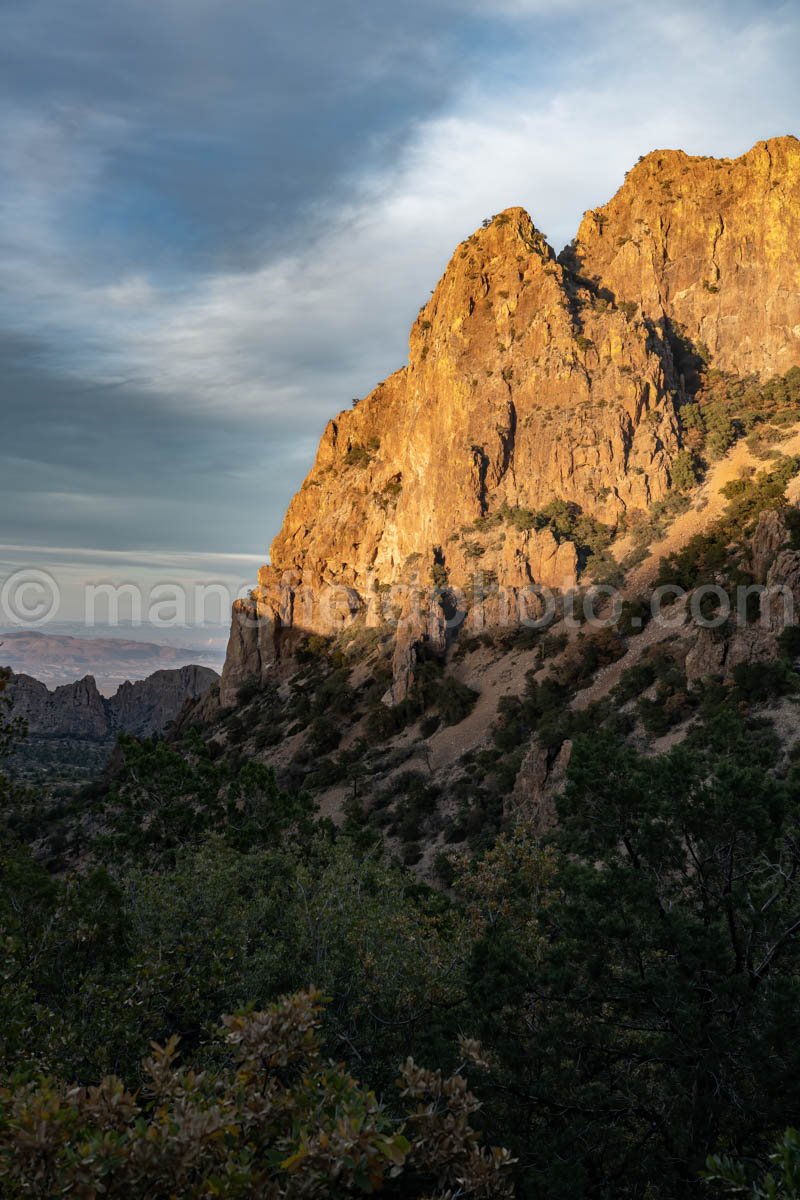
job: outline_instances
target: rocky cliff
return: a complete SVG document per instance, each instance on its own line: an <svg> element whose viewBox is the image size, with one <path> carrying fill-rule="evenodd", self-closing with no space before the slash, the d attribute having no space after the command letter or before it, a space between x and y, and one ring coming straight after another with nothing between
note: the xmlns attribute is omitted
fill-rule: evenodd
<svg viewBox="0 0 800 1200"><path fill-rule="evenodd" d="M580 542L541 518L553 501L569 504L575 517L613 530L620 518L666 496L681 439L679 409L693 385L689 369L695 363L744 376L783 373L800 362L800 142L790 136L761 143L737 160L695 158L673 151L654 152L639 162L609 204L585 215L575 242L558 257L521 208L500 213L459 247L411 331L409 362L353 408L328 422L312 469L292 503L250 600L237 603L221 688L222 703L233 703L242 681L264 678L301 632L335 633L363 612L367 626L399 618L394 683L387 700L404 696L420 640L442 646L450 607L468 610L476 582L502 585L505 607L520 605L530 584L569 588L581 572Z"/></svg>
<svg viewBox="0 0 800 1200"><path fill-rule="evenodd" d="M743 375L784 373L800 360L800 141L792 136L760 142L737 160L693 157L679 151L657 151L646 156L630 171L623 186L608 204L584 215L570 258L578 270L615 298L616 303L632 302L656 328L679 334L720 369Z"/></svg>
<svg viewBox="0 0 800 1200"><path fill-rule="evenodd" d="M25 720L29 735L40 738L103 741L123 732L144 736L162 732L178 715L187 700L198 700L220 679L216 672L207 667L190 665L174 670L161 670L141 681L123 684L112 698L101 696L92 675L50 691L43 683L26 674L11 674L7 690L14 716Z"/></svg>
<svg viewBox="0 0 800 1200"><path fill-rule="evenodd" d="M6 694L11 701L12 717L24 719L29 735L56 738L74 738L102 740L110 736L111 730L108 703L100 693L92 676L87 676L73 683L60 686L51 692L44 683L24 673L10 673Z"/></svg>

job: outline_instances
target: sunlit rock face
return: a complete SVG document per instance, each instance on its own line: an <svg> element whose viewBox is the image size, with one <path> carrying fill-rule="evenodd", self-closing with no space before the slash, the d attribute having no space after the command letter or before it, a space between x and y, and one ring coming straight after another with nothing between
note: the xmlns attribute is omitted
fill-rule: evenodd
<svg viewBox="0 0 800 1200"><path fill-rule="evenodd" d="M653 152L638 163L610 203L585 215L575 242L559 259L522 209L512 207L462 243L411 330L408 364L326 426L312 470L293 499L250 600L237 603L221 692L222 703L232 703L242 681L264 677L300 632L336 633L363 611L368 624L379 624L391 607L409 629L406 587L453 589L468 609L477 575L503 591L511 608L531 585L570 588L580 572L576 547L529 518L555 499L580 506L582 513L612 527L629 509L644 509L666 494L680 438L676 413L691 365L702 360L739 375L783 373L800 360L800 143L791 137L761 143L736 161L690 157L678 151ZM431 624L427 594L417 624Z"/></svg>
<svg viewBox="0 0 800 1200"><path fill-rule="evenodd" d="M679 151L656 151L643 158L629 173L622 187L608 204L585 215L575 243L575 255L580 271L609 290L618 301L634 301L657 326L666 321L707 354L715 367L739 374L783 374L800 361L800 141L793 136L761 142L737 160L691 157Z"/></svg>

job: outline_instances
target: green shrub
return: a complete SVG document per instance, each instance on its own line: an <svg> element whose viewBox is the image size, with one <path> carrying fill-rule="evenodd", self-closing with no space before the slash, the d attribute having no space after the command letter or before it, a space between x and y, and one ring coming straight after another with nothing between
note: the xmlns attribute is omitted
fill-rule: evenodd
<svg viewBox="0 0 800 1200"><path fill-rule="evenodd" d="M763 702L772 698L796 692L800 684L800 680L786 661L779 660L775 662L741 663L734 667L733 678L737 692L745 700L752 702Z"/></svg>
<svg viewBox="0 0 800 1200"><path fill-rule="evenodd" d="M370 453L366 447L360 443L353 443L348 449L343 459L345 467L352 468L365 468L371 461L371 457Z"/></svg>
<svg viewBox="0 0 800 1200"><path fill-rule="evenodd" d="M727 1193L750 1196L752 1200L797 1200L800 1195L800 1136L795 1128L786 1128L780 1142L769 1156L769 1163L754 1164L722 1155L709 1156L703 1176L706 1182L721 1184Z"/></svg>
<svg viewBox="0 0 800 1200"><path fill-rule="evenodd" d="M704 370L698 390L692 400L681 407L679 414L684 433L684 441L689 449L712 459L722 456L739 437L755 433L759 449L772 435L762 436L759 428L772 424L782 426L800 418L800 372L793 367L784 377L778 376L762 383L755 377L739 377L713 370Z"/></svg>
<svg viewBox="0 0 800 1200"><path fill-rule="evenodd" d="M476 1106L462 1079L425 1071L409 1059L400 1071L402 1121L393 1120L372 1094L343 1068L322 1056L320 994L311 990L281 1000L263 1011L223 1017L221 1066L178 1065L178 1036L154 1048L141 1069L145 1087L132 1091L112 1075L88 1088L46 1080L0 1089L0 1172L9 1195L158 1196L253 1198L264 1196L294 1200L314 1196L323 1200L378 1192L419 1198L457 1182L475 1195L512 1196L506 1170L510 1155L483 1151L469 1121Z"/></svg>
<svg viewBox="0 0 800 1200"><path fill-rule="evenodd" d="M613 692L615 700L620 704L624 704L632 699L637 698L656 681L656 668L652 661L641 661L624 670Z"/></svg>
<svg viewBox="0 0 800 1200"><path fill-rule="evenodd" d="M680 450L674 459L670 469L672 486L680 492L690 491L696 485L698 478L698 471L692 453L687 450Z"/></svg>
<svg viewBox="0 0 800 1200"><path fill-rule="evenodd" d="M437 690L436 702L443 721L447 725L454 725L459 723L471 713L480 693L458 680L451 677L444 677Z"/></svg>
<svg viewBox="0 0 800 1200"><path fill-rule="evenodd" d="M783 655L788 658L793 660L800 657L800 625L789 625L784 628L779 637L778 642L779 647Z"/></svg>

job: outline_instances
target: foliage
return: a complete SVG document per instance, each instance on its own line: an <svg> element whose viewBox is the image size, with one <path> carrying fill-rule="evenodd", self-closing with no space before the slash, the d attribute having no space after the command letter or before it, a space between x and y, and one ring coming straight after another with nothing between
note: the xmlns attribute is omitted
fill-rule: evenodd
<svg viewBox="0 0 800 1200"><path fill-rule="evenodd" d="M281 1000L263 1011L223 1017L222 1062L214 1068L178 1065L178 1037L154 1048L143 1066L144 1087L135 1093L112 1075L85 1089L47 1079L0 1090L0 1174L6 1196L70 1194L88 1196L177 1195L184 1197L337 1197L381 1193L386 1196L448 1196L454 1183L465 1197L511 1196L505 1170L511 1157L503 1149L483 1150L469 1120L478 1105L461 1077L422 1070L410 1058L403 1066L400 1083L405 1120L398 1126L370 1092L341 1067L323 1058L320 1037L320 993L310 990Z"/></svg>
<svg viewBox="0 0 800 1200"><path fill-rule="evenodd" d="M780 659L775 662L739 663L733 668L733 679L738 693L746 701L757 703L797 691L800 686L800 678L795 674L786 660Z"/></svg>
<svg viewBox="0 0 800 1200"><path fill-rule="evenodd" d="M773 465L751 477L732 480L722 488L722 493L728 502L722 517L702 533L695 535L677 552L662 560L656 581L657 586L672 585L688 591L701 585L714 583L735 565L737 556L741 554L741 540L751 531L760 513L773 508L788 509L785 493L788 482L800 471L800 457L786 456L778 458Z"/></svg>
<svg viewBox="0 0 800 1200"><path fill-rule="evenodd" d="M474 707L479 695L477 691L464 683L452 677L443 677L437 693L436 701L444 723L448 725L454 725L459 723L467 717Z"/></svg>
<svg viewBox="0 0 800 1200"><path fill-rule="evenodd" d="M181 750L161 741L141 742L125 735L119 739L123 760L109 795L102 802L98 816L99 832L91 839L101 856L132 860L148 854L162 858L172 857L178 848L197 841L214 830L229 844L243 851L255 844L268 844L291 829L307 829L311 814L311 801L280 791L272 770L253 760L241 762L234 758L213 759L209 747L198 738L190 738Z"/></svg>
<svg viewBox="0 0 800 1200"><path fill-rule="evenodd" d="M349 447L343 458L344 465L349 468L365 468L372 462L372 456L369 451L362 443L354 442Z"/></svg>
<svg viewBox="0 0 800 1200"><path fill-rule="evenodd" d="M783 376L776 376L762 384L756 377L741 378L713 370L704 371L700 387L691 401L680 409L680 418L684 433L684 442L688 449L710 460L721 457L737 439L763 426L791 424L800 418L800 369L794 366Z"/></svg>
<svg viewBox="0 0 800 1200"><path fill-rule="evenodd" d="M691 451L683 449L677 453L671 467L671 478L672 486L680 492L690 491L698 481L698 470Z"/></svg>
<svg viewBox="0 0 800 1200"><path fill-rule="evenodd" d="M576 738L554 841L557 853L549 886L528 893L541 936L538 945L525 948L500 919L474 961L474 981L488 1001L476 1033L497 1065L491 1076L514 1100L492 1114L513 1142L524 1137L539 1195L643 1196L655 1184L659 1196L689 1195L709 1148L727 1140L746 1144L756 1130L773 1127L800 1103L800 1048L790 1033L800 995L800 845L797 838L800 783L794 774L781 782L766 775L771 752L749 737L732 708L710 723L704 748L677 748L661 758L645 758L604 734Z"/></svg>
<svg viewBox="0 0 800 1200"><path fill-rule="evenodd" d="M145 1195L349 1195L361 1183L390 1196L504 1195L513 1183L521 1200L638 1200L695 1196L707 1154L721 1150L714 1187L741 1163L760 1163L771 1138L800 1107L800 762L779 756L776 736L749 708L789 672L793 634L773 672L739 672L732 687L709 682L690 688L672 657L653 653L623 675L611 701L574 711L569 701L584 679L625 649L615 630L562 643L545 679L529 674L523 696L503 698L490 746L464 757L443 787L426 772L393 767L380 789L360 788L358 746L308 765L322 777L353 782L344 828L336 829L256 763L191 733L183 743L123 742L115 784L86 795L72 815L68 848L58 874L49 874L39 857L49 837L46 815L7 825L0 855L0 1074L0 1154L3 1195L76 1194ZM568 736L574 743L555 829L511 820L504 801L533 732L550 764ZM325 641L301 665L289 706L313 728L353 699L342 647ZM308 991L312 982L328 999L306 1029L308 1058L251 1070L235 1045L214 1035L219 1012L245 1012L234 1026L248 1045L285 1022L279 1045L292 1049L294 1015L318 1004ZM655 731L690 709L695 718L683 743L663 756L641 755L614 735L646 687L656 696L640 715ZM434 658L418 664L415 711L443 719L453 682ZM436 870L450 894L435 891L381 852L382 830L396 838L406 864L441 834ZM168 1048L162 1074L174 1091L156 1095L153 1072L139 1067L151 1041L165 1045L177 1029L185 1068ZM259 712L273 713L274 697L262 688L237 715L246 733ZM411 1069L397 1095L397 1064L410 1058L433 1065L433 1073ZM516 1162L504 1169L478 1143L507 1145ZM768 1196L767 1183L746 1167L744 1183Z"/></svg>
<svg viewBox="0 0 800 1200"><path fill-rule="evenodd" d="M9 680L10 672L6 669L0 667L0 762L12 753L15 744L25 733L24 723L18 719L9 718L10 698L5 694Z"/></svg>
<svg viewBox="0 0 800 1200"><path fill-rule="evenodd" d="M504 503L499 511L502 519L516 529L521 531L549 529L558 542L567 541L574 542L578 550L581 565L585 565L593 556L600 556L612 541L613 529L583 512L579 504L558 499L554 499L538 512L519 506L512 507Z"/></svg>
<svg viewBox="0 0 800 1200"><path fill-rule="evenodd" d="M770 1156L771 1161L776 1165L777 1173L770 1171L760 1179L752 1180L752 1173L745 1164L723 1155L708 1156L704 1178L710 1183L716 1182L724 1184L727 1192L747 1195L756 1200L796 1200L800 1195L800 1138L796 1129L786 1128L782 1140Z"/></svg>

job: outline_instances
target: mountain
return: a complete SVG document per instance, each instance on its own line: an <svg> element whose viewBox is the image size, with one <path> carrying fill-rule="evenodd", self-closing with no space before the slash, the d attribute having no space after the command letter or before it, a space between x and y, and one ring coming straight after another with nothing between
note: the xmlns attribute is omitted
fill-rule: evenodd
<svg viewBox="0 0 800 1200"><path fill-rule="evenodd" d="M413 682L414 647L424 641L443 652L447 640L448 604L428 591L421 605L412 605L411 592L436 586L468 594L477 572L502 589L513 620L521 591L533 583L567 589L583 579L588 547L644 520L652 506L668 497L692 463L688 411L713 376L751 382L786 375L800 363L800 142L792 136L762 142L736 160L691 157L677 151L655 151L637 163L611 202L585 215L575 240L558 258L521 208L502 212L460 245L411 332L408 365L326 426L312 470L293 499L250 600L237 602L221 687L221 702L231 705L245 680L264 681L305 634L336 635L359 618L375 629L388 618L399 620L390 703L402 701Z"/></svg>
<svg viewBox="0 0 800 1200"><path fill-rule="evenodd" d="M51 686L67 684L87 674L93 675L101 692L109 696L126 680L141 680L159 669L175 669L195 662L215 669L222 666L222 656L213 638L205 634L192 645L172 644L175 631L163 630L164 642L141 640L133 628L129 631L102 629L100 633L78 626L60 625L62 632L34 630L13 630L0 633L0 662L16 672L29 674Z"/></svg>
<svg viewBox="0 0 800 1200"><path fill-rule="evenodd" d="M14 716L25 720L29 734L39 737L74 737L103 740L121 731L143 736L161 732L177 716L187 699L198 700L220 679L215 671L204 666L190 665L173 670L160 670L140 681L123 683L110 699L102 696L93 677L88 676L50 691L44 683L26 674L11 674L7 691Z"/></svg>
<svg viewBox="0 0 800 1200"><path fill-rule="evenodd" d="M144 737L163 732L178 716L188 701L199 701L218 681L219 675L207 666L187 665L174 670L159 670L142 680L123 683L110 698L103 697L91 675L51 690L42 682L24 673L10 673L5 694L10 703L11 716L25 721L27 735L18 752L17 767L24 773L55 778L72 775L83 777L101 769L120 732Z"/></svg>
<svg viewBox="0 0 800 1200"><path fill-rule="evenodd" d="M687 1200L725 1180L749 1194L795 1195L800 1146L788 1123L800 1109L800 343L800 142L777 138L730 162L659 151L639 162L611 203L585 216L576 240L557 258L519 208L493 218L458 250L412 331L409 365L327 426L312 471L292 503L250 600L235 607L224 677L155 740L122 739L103 777L71 795L0 785L0 823L6 836L0 909L4 938L9 1079L18 1078L4 1161L21 1164L19 1179L41 1181L48 1162L78 1164L65 1183L86 1180L86 1156L64 1155L64 1131L78 1128L105 1182L140 1134L168 1191L188 1092L202 1105L201 1150L188 1158L192 1178L233 1179L243 1160L227 1084L263 1127L264 1096L298 1129L298 1092L334 1115L335 1137L301 1121L302 1144L269 1140L250 1194L313 1192L317 1163L334 1177L313 1194L343 1195L341 1161L367 1163L353 1185L392 1195L548 1196L549 1200ZM372 1173L388 1142L365 1143L364 1098L330 1064L343 1062L380 1095L398 1078L417 1115L408 1125L446 1168L441 1186L411 1147L411 1179ZM105 703L87 679L59 698L37 689L45 731L132 720L143 684ZM37 737L38 754L64 744L84 775L101 740ZM314 1017L322 998L330 1103L315 1077ZM228 1049L209 1055L206 1032L227 1012ZM381 1107L391 1133L401 1129L396 1090ZM489 1151L481 1150L465 1122L476 1104ZM210 1102L231 1138L206 1138ZM142 1193L141 1154L130 1154L133 1195ZM149 1072L153 1105L142 1109L136 1088ZM14 737L0 716L0 756ZM358 1139L334 1149L348 1120ZM217 1057L232 1066L230 1082L212 1070ZM181 1111L164 1123L170 1088Z"/></svg>

